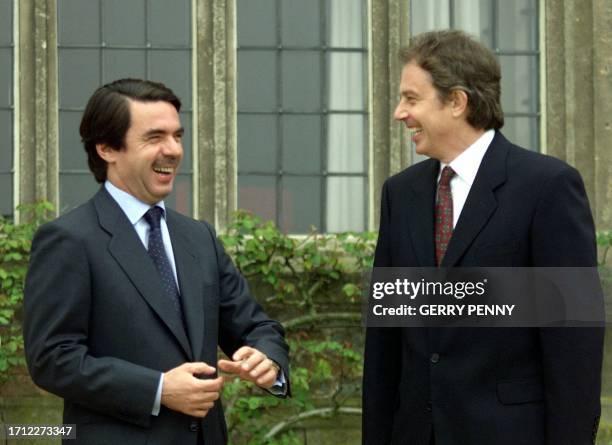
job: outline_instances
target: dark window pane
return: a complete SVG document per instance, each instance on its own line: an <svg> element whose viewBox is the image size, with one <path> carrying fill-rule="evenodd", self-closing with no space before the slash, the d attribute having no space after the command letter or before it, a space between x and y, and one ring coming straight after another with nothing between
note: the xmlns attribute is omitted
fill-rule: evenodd
<svg viewBox="0 0 612 445"><path fill-rule="evenodd" d="M139 46L143 48L123 49L102 48L88 49L59 48L60 151L60 191L61 211L65 210L83 202L98 188L90 173L70 173L88 170L87 162L78 131L82 112L65 110L71 108L82 109L91 95L100 84L127 77L146 78L162 82L174 90L183 102L183 112L180 117L187 134L183 144L185 151L181 173L176 181L174 194L168 198L175 208L190 215L192 207L191 98L191 68L190 45L191 25L189 0L181 0L170 3L158 0L132 0L128 2L113 0L102 0L103 18L98 15L99 2L60 0L59 28L62 29L63 21L84 21L81 16L87 13L86 6L96 5L95 14L89 14L85 21L89 30L95 29L97 35L103 23L106 44L113 46ZM65 26L71 33L65 33L69 43L80 45L101 43L90 39L79 27ZM144 48L147 19L150 39L153 44L176 46L180 44L187 48L182 50L152 50Z"/></svg>
<svg viewBox="0 0 612 445"><path fill-rule="evenodd" d="M2 191L0 194L0 215L7 217L11 217L13 214L13 175L10 173L0 173L0 191Z"/></svg>
<svg viewBox="0 0 612 445"><path fill-rule="evenodd" d="M0 0L0 45L8 45L12 44L13 40L13 0Z"/></svg>
<svg viewBox="0 0 612 445"><path fill-rule="evenodd" d="M145 52L141 50L128 50L104 49L103 52L104 83L123 78L131 77L132 78L145 78Z"/></svg>
<svg viewBox="0 0 612 445"><path fill-rule="evenodd" d="M59 54L59 99L60 107L77 107L84 108L89 98L100 85L100 50L96 49L60 49Z"/></svg>
<svg viewBox="0 0 612 445"><path fill-rule="evenodd" d="M313 174L321 173L321 116L299 115L295 116L287 115L283 117L283 171L294 173L308 173Z"/></svg>
<svg viewBox="0 0 612 445"><path fill-rule="evenodd" d="M163 0L149 0L149 15L150 19L148 33L149 42L155 45L174 45L189 46L191 41L190 0L175 0L171 1Z"/></svg>
<svg viewBox="0 0 612 445"><path fill-rule="evenodd" d="M192 112L185 112L181 111L179 117L180 115L181 124L185 130L184 135L182 140L184 153L180 171L183 173L187 173L192 171L193 166L192 165L192 140L193 136L192 127Z"/></svg>
<svg viewBox="0 0 612 445"><path fill-rule="evenodd" d="M364 55L360 53L329 52L328 73L328 101L330 110L353 110L360 111L365 109Z"/></svg>
<svg viewBox="0 0 612 445"><path fill-rule="evenodd" d="M250 115L238 114L238 168L240 172L256 172L275 173L277 170L276 153L277 149L277 117L274 115Z"/></svg>
<svg viewBox="0 0 612 445"><path fill-rule="evenodd" d="M328 171L331 173L360 173L365 171L365 151L364 130L365 120L363 115L350 115L330 114L328 120Z"/></svg>
<svg viewBox="0 0 612 445"><path fill-rule="evenodd" d="M238 53L238 91L237 95L238 103L238 107L240 111L276 111L277 107L276 87L277 83L276 66L276 53L271 51L242 51Z"/></svg>
<svg viewBox="0 0 612 445"><path fill-rule="evenodd" d="M511 1L498 1L498 21L499 25L498 36L498 45L501 49L514 50L538 50L538 44L537 26L538 8L537 1L533 0L515 0Z"/></svg>
<svg viewBox="0 0 612 445"><path fill-rule="evenodd" d="M303 46L310 47L321 45L320 30L321 19L319 7L320 1L288 0L284 0L280 3L282 13L281 24L282 46Z"/></svg>
<svg viewBox="0 0 612 445"><path fill-rule="evenodd" d="M345 47L358 48L363 47L363 36L364 22L363 17L365 6L363 0L334 0L327 3L328 13L328 38L329 46L334 47Z"/></svg>
<svg viewBox="0 0 612 445"><path fill-rule="evenodd" d="M92 174L60 174L60 213L64 213L82 204L94 195L98 190L100 186L95 180Z"/></svg>
<svg viewBox="0 0 612 445"><path fill-rule="evenodd" d="M59 116L59 135L60 157L60 171L73 170L88 170L87 160L87 156L80 138L79 131L79 127L82 116L82 112L78 111L60 111Z"/></svg>
<svg viewBox="0 0 612 445"><path fill-rule="evenodd" d="M191 52L188 50L152 50L150 53L150 70L148 78L152 80L161 82L173 90L176 95L181 99L182 105L186 110L190 110L192 105L191 94Z"/></svg>
<svg viewBox="0 0 612 445"><path fill-rule="evenodd" d="M277 212L276 205L276 176L241 175L238 188L238 208L248 210L252 212L265 220L274 220Z"/></svg>
<svg viewBox="0 0 612 445"><path fill-rule="evenodd" d="M239 46L276 46L276 0L238 0L236 5L237 17L237 37Z"/></svg>
<svg viewBox="0 0 612 445"><path fill-rule="evenodd" d="M180 174L175 178L172 193L163 201L167 206L185 215L192 216L192 175L188 174Z"/></svg>
<svg viewBox="0 0 612 445"><path fill-rule="evenodd" d="M13 211L13 173L12 175L14 150L13 131L13 111L9 109L0 109L0 215L12 219ZM10 46L13 40L13 0L0 0L0 45L9 46L5 48L0 48L0 107L12 107L13 99L13 50Z"/></svg>
<svg viewBox="0 0 612 445"><path fill-rule="evenodd" d="M291 51L282 53L282 73L283 77L282 81L283 109L294 111L319 111L321 108L321 88L320 64L321 56L319 51Z"/></svg>
<svg viewBox="0 0 612 445"><path fill-rule="evenodd" d="M538 121L536 118L522 117L505 117L505 124L501 131L509 140L518 145L531 150L539 151L539 140Z"/></svg>
<svg viewBox="0 0 612 445"><path fill-rule="evenodd" d="M6 173L11 172L13 165L13 123L12 118L13 112L10 110L0 110L0 173ZM1 192L1 194L6 192Z"/></svg>
<svg viewBox="0 0 612 445"><path fill-rule="evenodd" d="M99 10L100 6L98 0L58 0L58 41L60 45L79 44L100 44L100 17Z"/></svg>
<svg viewBox="0 0 612 445"><path fill-rule="evenodd" d="M536 112L538 109L538 60L537 56L499 56L502 72L501 89L502 87L502 105L505 112Z"/></svg>
<svg viewBox="0 0 612 445"><path fill-rule="evenodd" d="M110 45L139 45L141 46L145 44L145 0L105 0L102 2L103 10L103 31L104 41Z"/></svg>
<svg viewBox="0 0 612 445"><path fill-rule="evenodd" d="M13 87L13 52L12 48L0 48L0 107L8 107L12 105Z"/></svg>
<svg viewBox="0 0 612 445"><path fill-rule="evenodd" d="M281 44L280 48L262 50L238 49L238 111L239 207L248 207L276 219L283 230L293 233L307 233L312 225L322 228L325 202L322 198L324 179L323 170L329 170L330 160L337 170L362 172L365 167L364 152L364 116L339 118L331 122L333 135L328 133L330 124L326 111L332 107L336 110L363 111L367 109L364 53L339 54L324 60L330 52L315 49L322 45L346 48L362 48L366 6L364 0L335 0L331 2L316 0L281 0L264 2L260 0L237 0L239 46L272 45ZM331 144L337 145L336 157L329 157L327 148ZM249 193L257 203L253 204L246 202ZM338 159L342 156L350 158L347 164ZM280 42L273 38L280 29ZM246 112L271 114L256 116ZM265 196L266 205L260 203L261 196ZM277 131L283 139L277 142ZM269 173L256 175L254 171ZM349 135L350 130L360 133Z"/></svg>
<svg viewBox="0 0 612 445"><path fill-rule="evenodd" d="M283 209L283 213L281 217L281 230L290 233L302 233L309 232L311 224L320 229L321 227L321 185L322 179L319 177L286 177L282 178L281 184Z"/></svg>
<svg viewBox="0 0 612 445"><path fill-rule="evenodd" d="M356 231L361 231L365 229L365 225L364 216L367 202L365 193L366 189L366 183L364 177L329 177L327 184L327 232Z"/></svg>

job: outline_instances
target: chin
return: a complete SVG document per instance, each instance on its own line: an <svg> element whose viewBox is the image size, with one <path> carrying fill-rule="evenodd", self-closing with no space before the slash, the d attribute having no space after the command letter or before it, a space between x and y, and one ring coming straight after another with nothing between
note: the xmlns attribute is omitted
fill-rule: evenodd
<svg viewBox="0 0 612 445"><path fill-rule="evenodd" d="M154 191L151 195L152 198L155 199L155 203L165 199L171 194L172 190L172 188L168 189L161 190L159 189Z"/></svg>
<svg viewBox="0 0 612 445"><path fill-rule="evenodd" d="M420 155L429 156L431 156L430 152L431 151L426 148L428 147L419 147L418 145L416 146L415 147L415 152Z"/></svg>

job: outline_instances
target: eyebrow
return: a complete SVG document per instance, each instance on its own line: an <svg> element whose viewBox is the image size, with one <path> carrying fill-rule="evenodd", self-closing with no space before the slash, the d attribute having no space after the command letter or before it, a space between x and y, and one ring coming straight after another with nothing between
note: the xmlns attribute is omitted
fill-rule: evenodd
<svg viewBox="0 0 612 445"><path fill-rule="evenodd" d="M405 96L411 95L417 97L420 95L414 90L409 88L408 89L400 91L400 95Z"/></svg>
<svg viewBox="0 0 612 445"><path fill-rule="evenodd" d="M168 132L162 129L158 129L154 128L149 130L144 133L143 137L147 138L148 137L163 135L168 133ZM173 134L177 134L182 136L185 132L184 127L180 127L180 128L176 130Z"/></svg>

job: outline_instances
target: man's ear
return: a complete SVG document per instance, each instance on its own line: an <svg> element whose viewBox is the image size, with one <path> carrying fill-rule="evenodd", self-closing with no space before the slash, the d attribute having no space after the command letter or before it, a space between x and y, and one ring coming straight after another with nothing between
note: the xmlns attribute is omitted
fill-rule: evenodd
<svg viewBox="0 0 612 445"><path fill-rule="evenodd" d="M450 97L450 103L452 108L452 112L453 116L458 117L462 115L467 115L468 109L468 95L464 90L456 89L451 92Z"/></svg>
<svg viewBox="0 0 612 445"><path fill-rule="evenodd" d="M116 160L117 150L113 149L113 148L106 144L96 144L96 150L98 154L102 159L108 163L112 163Z"/></svg>

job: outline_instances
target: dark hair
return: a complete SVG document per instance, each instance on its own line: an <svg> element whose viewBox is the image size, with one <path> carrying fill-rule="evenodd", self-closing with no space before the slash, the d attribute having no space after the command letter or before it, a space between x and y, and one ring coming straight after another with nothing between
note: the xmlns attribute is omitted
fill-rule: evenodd
<svg viewBox="0 0 612 445"><path fill-rule="evenodd" d="M501 88L500 84L501 76L500 66L493 53L482 44L464 32L457 30L444 30L424 33L411 38L408 46L400 50L399 54L401 62L405 65L413 61L430 74L434 85L442 101L447 101L451 93L455 90L462 90L468 95L468 113L467 120L469 124L476 128L491 129L500 129L504 124L504 117L500 100Z"/></svg>
<svg viewBox="0 0 612 445"><path fill-rule="evenodd" d="M150 102L163 101L172 104L180 112L181 103L177 96L167 87L161 83L138 79L120 79L105 85L97 89L89 100L83 115L80 126L80 133L88 159L88 164L97 182L101 183L105 181L107 176L107 163L97 154L96 144L105 144L114 149L119 150L123 149L125 137L130 125L130 110L127 98L143 102Z"/></svg>

